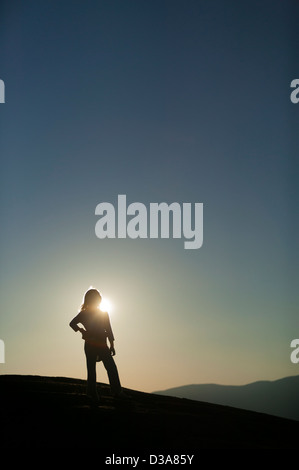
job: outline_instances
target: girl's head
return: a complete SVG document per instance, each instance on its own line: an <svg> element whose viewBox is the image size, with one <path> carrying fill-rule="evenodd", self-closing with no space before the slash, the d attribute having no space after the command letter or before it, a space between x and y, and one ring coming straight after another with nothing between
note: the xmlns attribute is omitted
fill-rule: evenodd
<svg viewBox="0 0 299 470"><path fill-rule="evenodd" d="M99 307L100 303L101 303L102 297L98 290L96 289L89 289L85 294L83 303L81 307L81 310L85 310L89 308L95 308Z"/></svg>

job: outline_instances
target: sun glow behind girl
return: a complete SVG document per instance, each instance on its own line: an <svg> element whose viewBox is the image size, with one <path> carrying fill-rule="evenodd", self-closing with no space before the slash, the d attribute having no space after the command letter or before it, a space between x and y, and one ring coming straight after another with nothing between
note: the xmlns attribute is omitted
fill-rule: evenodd
<svg viewBox="0 0 299 470"><path fill-rule="evenodd" d="M104 312L109 312L107 313L111 314L113 310L113 308L111 301L108 298L104 297L103 296L101 302L99 306L100 310Z"/></svg>

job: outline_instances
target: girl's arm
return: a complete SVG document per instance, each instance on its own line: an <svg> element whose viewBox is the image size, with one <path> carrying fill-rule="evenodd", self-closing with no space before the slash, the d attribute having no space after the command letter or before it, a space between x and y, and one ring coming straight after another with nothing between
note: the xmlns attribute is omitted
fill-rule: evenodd
<svg viewBox="0 0 299 470"><path fill-rule="evenodd" d="M80 322L81 324L81 318L80 313L72 319L69 325L75 332L79 331L83 334L86 330L84 328L80 328L78 325Z"/></svg>
<svg viewBox="0 0 299 470"><path fill-rule="evenodd" d="M112 356L113 356L117 353L115 353L114 342L114 337L108 313L106 313L106 322L105 327L108 339L110 344L110 349L109 347Z"/></svg>

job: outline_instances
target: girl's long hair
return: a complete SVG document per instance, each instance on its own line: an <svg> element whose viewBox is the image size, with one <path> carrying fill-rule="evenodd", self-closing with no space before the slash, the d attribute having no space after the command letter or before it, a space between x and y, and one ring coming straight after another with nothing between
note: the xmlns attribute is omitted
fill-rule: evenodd
<svg viewBox="0 0 299 470"><path fill-rule="evenodd" d="M91 288L85 293L83 302L81 306L81 311L85 310L89 308L94 308L98 307L102 299L100 292L96 289Z"/></svg>

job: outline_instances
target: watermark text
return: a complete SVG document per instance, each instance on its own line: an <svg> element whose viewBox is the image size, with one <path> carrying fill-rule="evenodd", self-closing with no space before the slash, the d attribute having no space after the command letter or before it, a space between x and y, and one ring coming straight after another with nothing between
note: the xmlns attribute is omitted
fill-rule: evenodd
<svg viewBox="0 0 299 470"><path fill-rule="evenodd" d="M290 356L291 362L295 364L299 363L299 339L293 339L291 342L290 347L293 348L293 351L292 351Z"/></svg>
<svg viewBox="0 0 299 470"><path fill-rule="evenodd" d="M5 345L3 340L1 338L0 340L0 363L5 363Z"/></svg>
<svg viewBox="0 0 299 470"><path fill-rule="evenodd" d="M5 85L3 80L1 78L0 80L0 103L5 103Z"/></svg>
<svg viewBox="0 0 299 470"><path fill-rule="evenodd" d="M150 203L148 209L143 203L137 202L132 203L127 206L126 195L118 195L118 201L116 209L113 204L108 202L101 202L96 207L95 214L101 217L96 223L95 228L95 234L99 239L110 238L126 238L127 236L132 239L143 238L179 238L184 237L184 249L197 249L201 247L203 243L203 203L181 203L175 202L168 204L164 202L158 203Z"/></svg>
<svg viewBox="0 0 299 470"><path fill-rule="evenodd" d="M291 88L296 88L291 92L290 97L292 103L297 104L299 101L299 79L293 79L290 85Z"/></svg>

